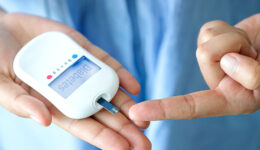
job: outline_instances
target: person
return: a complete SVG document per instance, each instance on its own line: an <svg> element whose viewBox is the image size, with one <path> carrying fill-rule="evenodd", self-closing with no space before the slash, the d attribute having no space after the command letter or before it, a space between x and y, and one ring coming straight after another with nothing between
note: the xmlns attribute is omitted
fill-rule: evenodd
<svg viewBox="0 0 260 150"><path fill-rule="evenodd" d="M133 119L137 127L146 128L149 120L181 119L251 113L259 108L258 85L258 51L257 35L259 14L247 19L238 24L235 28L222 21L216 21L208 23L202 27L198 42L197 56L201 71L211 90L190 94L188 93L207 89L196 62L195 55L195 42L197 31L203 23L216 19L221 19L233 24L249 16L259 12L259 2L254 0L248 1L198 1L178 0L161 2L161 1L102 1L68 1L62 3L58 1L25 1L11 0L0 3L7 12L19 11L47 17L54 20L62 22L76 29L85 35L89 41L76 31L62 24L31 15L17 14L4 14L1 20L1 40L1 78L0 89L1 97L0 104L20 116L29 117L47 126L51 121L51 115L54 123L76 136L103 149L128 149L129 145L132 149L150 149L149 141L139 132L135 126L129 124L128 118ZM24 94L24 89L30 89L14 77L11 68L11 61L18 49L33 37L48 30L57 30L65 32L100 59L107 54L89 42L90 41L105 50L135 76L141 84L141 93L137 96L131 96L138 102L145 99L171 98L144 102L135 105L125 93L120 90L113 102L117 105L123 101L127 101L124 108L120 107L123 114L116 116L110 116L103 111L93 117L78 121L72 121L61 114L37 93ZM144 132L149 137L154 149L242 149L259 149L259 112L248 115L202 118L190 120L173 120L152 122L149 128ZM44 128L34 125L29 120L20 119L1 109L0 144L2 149L96 149L82 141L77 140L55 126ZM132 76L123 69L119 73L122 88L131 94L138 94L139 86ZM107 63L116 69L120 64L110 57L106 56ZM99 130L96 128L106 128L100 136L93 138L93 133ZM124 131L120 129L126 121L129 128ZM185 96L170 97L171 96L189 94Z"/></svg>

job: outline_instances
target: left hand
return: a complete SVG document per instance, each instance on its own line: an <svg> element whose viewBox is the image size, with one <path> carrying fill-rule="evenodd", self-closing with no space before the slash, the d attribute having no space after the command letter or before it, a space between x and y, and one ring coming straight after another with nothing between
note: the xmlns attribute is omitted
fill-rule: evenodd
<svg viewBox="0 0 260 150"><path fill-rule="evenodd" d="M72 119L65 116L50 102L40 94L17 78L13 70L12 63L15 56L22 46L35 37L45 32L52 31L58 31L63 32L69 36L84 48L115 70L119 77L121 87L131 94L138 94L140 87L138 83L132 75L128 71L124 69L120 63L110 56L104 51L88 41L84 36L75 30L63 24L44 18L36 16L17 13L9 14L0 12L0 106L21 117L30 118L42 125L47 126L53 123L75 136L101 149L110 150L125 150L130 148L134 150L137 149L148 150L152 148L149 140L138 128L148 128L149 122L133 122L129 119L128 110L135 102L120 88L111 102L120 109L120 112L114 115L103 109L90 117L82 119Z"/></svg>
<svg viewBox="0 0 260 150"><path fill-rule="evenodd" d="M246 114L254 112L260 108L260 56L256 54L260 48L260 14L258 14L246 19L233 27L222 21L213 21L206 24L202 27L199 35L198 42L197 57L201 71L206 81L210 88L210 90L197 92L186 95L166 98L165 99L149 101L134 105L130 110L130 118L137 121L179 119L191 119L201 117L205 117L231 115Z"/></svg>

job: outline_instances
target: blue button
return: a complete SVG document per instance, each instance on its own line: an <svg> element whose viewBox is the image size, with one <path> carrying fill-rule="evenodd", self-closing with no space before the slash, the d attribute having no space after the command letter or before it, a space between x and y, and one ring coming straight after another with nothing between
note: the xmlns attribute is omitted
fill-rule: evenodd
<svg viewBox="0 0 260 150"><path fill-rule="evenodd" d="M75 59L79 56L77 54L73 54L72 57L74 59Z"/></svg>

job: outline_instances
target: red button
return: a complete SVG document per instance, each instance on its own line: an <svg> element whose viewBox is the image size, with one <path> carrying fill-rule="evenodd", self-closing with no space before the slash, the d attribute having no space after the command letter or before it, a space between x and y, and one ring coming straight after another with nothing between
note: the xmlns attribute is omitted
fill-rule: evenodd
<svg viewBox="0 0 260 150"><path fill-rule="evenodd" d="M47 79L51 79L52 77L52 75L48 75L47 78Z"/></svg>

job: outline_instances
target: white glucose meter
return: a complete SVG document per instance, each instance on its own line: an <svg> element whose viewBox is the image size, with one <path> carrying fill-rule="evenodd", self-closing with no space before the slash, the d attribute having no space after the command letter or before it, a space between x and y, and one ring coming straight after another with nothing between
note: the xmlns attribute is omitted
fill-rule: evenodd
<svg viewBox="0 0 260 150"><path fill-rule="evenodd" d="M65 115L71 118L78 119L88 117L94 114L104 107L115 114L118 110L115 106L109 103L119 88L119 80L117 75L114 70L104 63L93 56L65 34L60 32L52 31L39 35L26 44L18 53L15 58L13 64L14 71L17 77L48 99L53 105Z"/></svg>

